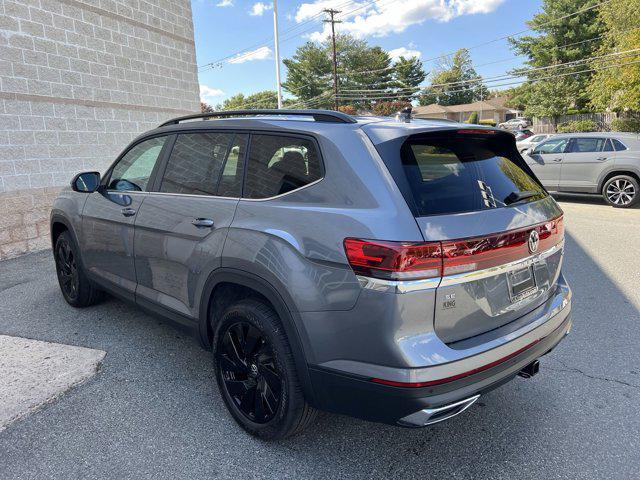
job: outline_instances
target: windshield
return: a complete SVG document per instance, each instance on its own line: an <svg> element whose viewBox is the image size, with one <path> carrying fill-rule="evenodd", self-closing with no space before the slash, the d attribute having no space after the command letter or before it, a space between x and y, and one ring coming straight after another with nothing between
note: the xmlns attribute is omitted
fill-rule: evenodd
<svg viewBox="0 0 640 480"><path fill-rule="evenodd" d="M419 216L457 213L504 207L510 205L539 200L547 195L544 189L520 165L522 161L513 157L518 152L513 152L504 142L487 135L470 137L462 135L451 135L444 137L437 137L408 140L401 148L401 160L418 212Z"/></svg>

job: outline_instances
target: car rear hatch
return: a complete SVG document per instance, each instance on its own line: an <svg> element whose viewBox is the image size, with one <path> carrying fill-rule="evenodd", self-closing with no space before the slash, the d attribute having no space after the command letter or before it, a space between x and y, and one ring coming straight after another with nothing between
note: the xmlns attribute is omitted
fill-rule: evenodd
<svg viewBox="0 0 640 480"><path fill-rule="evenodd" d="M564 233L562 211L537 180L517 151L512 134L493 129L459 128L422 132L377 143L378 150L413 212L426 242L430 247L430 257L439 256L441 260L434 315L435 331L444 342L450 344L487 332L519 319L545 302L555 290L561 266Z"/></svg>

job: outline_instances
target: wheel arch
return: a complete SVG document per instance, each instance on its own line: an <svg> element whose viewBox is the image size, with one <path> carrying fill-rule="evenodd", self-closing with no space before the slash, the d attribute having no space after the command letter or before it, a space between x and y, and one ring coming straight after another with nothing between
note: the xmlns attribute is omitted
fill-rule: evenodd
<svg viewBox="0 0 640 480"><path fill-rule="evenodd" d="M609 171L604 174L598 185L598 193L603 194L603 190L605 185L608 180L616 176L621 175L625 175L630 176L636 179L640 184L640 172L629 169L621 168L619 169L614 169Z"/></svg>
<svg viewBox="0 0 640 480"><path fill-rule="evenodd" d="M210 274L205 284L200 302L198 330L198 335L201 345L207 348L212 348L212 326L209 319L214 307L214 300L217 289L226 285L234 285L255 292L255 296L264 298L273 308L280 318L291 347L295 363L297 373L307 400L311 405L315 405L315 398L311 383L311 379L308 368L308 361L300 334L296 325L300 324L297 311L289 306L294 304L287 294L282 292L260 276L241 270L230 268L219 268Z"/></svg>

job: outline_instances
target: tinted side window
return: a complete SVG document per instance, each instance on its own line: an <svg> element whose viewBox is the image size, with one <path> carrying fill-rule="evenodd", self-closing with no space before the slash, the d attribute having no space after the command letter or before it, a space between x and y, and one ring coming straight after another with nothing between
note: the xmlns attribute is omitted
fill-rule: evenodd
<svg viewBox="0 0 640 480"><path fill-rule="evenodd" d="M574 138L572 142L571 153L580 153L599 152L603 149L606 139L602 138Z"/></svg>
<svg viewBox="0 0 640 480"><path fill-rule="evenodd" d="M242 174L242 169L238 161L240 150L238 142L242 136L231 133L220 133L211 132L207 133L178 134L164 173L160 188L160 192L200 195L219 195L219 189L225 190L224 196L239 196ZM223 184L223 173L226 169L226 162L233 161Z"/></svg>
<svg viewBox="0 0 640 480"><path fill-rule="evenodd" d="M607 140L602 151L609 152L614 151L614 149L610 139L607 139Z"/></svg>
<svg viewBox="0 0 640 480"><path fill-rule="evenodd" d="M322 170L319 155L315 145L311 140L300 138L269 135L252 135L244 195L247 198L267 198L286 193L311 183L321 178Z"/></svg>
<svg viewBox="0 0 640 480"><path fill-rule="evenodd" d="M568 141L567 139L552 139L541 144L535 147L534 153L538 154L559 153L563 153L565 148Z"/></svg>
<svg viewBox="0 0 640 480"><path fill-rule="evenodd" d="M139 143L129 150L114 167L111 173L108 188L112 190L129 191L145 191L150 177L164 144L166 137L157 137Z"/></svg>
<svg viewBox="0 0 640 480"><path fill-rule="evenodd" d="M627 150L627 148L623 143L616 139L612 139L612 141L616 151L622 151Z"/></svg>

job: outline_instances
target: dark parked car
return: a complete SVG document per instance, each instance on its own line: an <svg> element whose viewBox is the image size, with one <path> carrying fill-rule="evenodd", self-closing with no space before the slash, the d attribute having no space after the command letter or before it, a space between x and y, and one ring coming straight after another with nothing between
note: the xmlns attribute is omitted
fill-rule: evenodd
<svg viewBox="0 0 640 480"><path fill-rule="evenodd" d="M538 359L555 347L570 330L571 292L561 272L564 244L563 213L517 152L513 135L498 129L435 121L354 118L334 111L285 111L219 112L173 119L135 139L103 175L95 172L80 173L55 201L50 219L57 273L64 299L75 308L91 305L106 291L190 327L206 349L212 349L217 383L230 413L246 431L265 439L283 438L307 427L318 409L396 425L419 427L449 419L471 406L480 396L519 375L527 378L538 372Z"/></svg>

